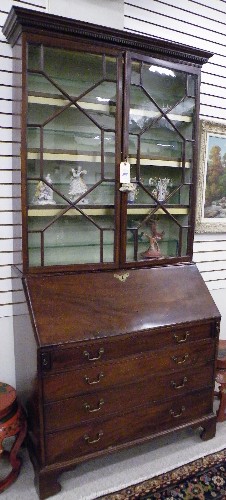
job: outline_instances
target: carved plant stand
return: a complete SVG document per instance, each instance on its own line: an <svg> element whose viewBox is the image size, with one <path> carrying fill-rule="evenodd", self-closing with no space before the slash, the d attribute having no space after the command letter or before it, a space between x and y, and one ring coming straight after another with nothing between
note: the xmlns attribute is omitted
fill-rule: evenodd
<svg viewBox="0 0 226 500"><path fill-rule="evenodd" d="M12 467L12 469L6 477L0 481L0 494L15 481L20 471L21 465L21 460L17 455L26 435L27 425L24 412L17 400L15 389L8 384L0 383L0 458L7 456ZM3 442L5 438L12 437L10 436L15 436L15 440L10 451L6 451L3 447Z"/></svg>

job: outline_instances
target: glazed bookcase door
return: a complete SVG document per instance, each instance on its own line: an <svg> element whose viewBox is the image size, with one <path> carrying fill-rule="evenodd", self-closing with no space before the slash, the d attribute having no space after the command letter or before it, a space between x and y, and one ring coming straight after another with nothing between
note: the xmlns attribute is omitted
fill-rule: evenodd
<svg viewBox="0 0 226 500"><path fill-rule="evenodd" d="M131 180L134 190L127 194L127 220L125 228L126 236L126 249L124 257L127 263L134 261L149 262L153 264L153 260L176 259L188 256L193 235L192 230L192 222L191 205L193 186L194 147L196 130L196 108L197 74L191 70L182 68L178 65L137 56L127 58L127 100L126 104L127 114L127 122L125 142L125 156L128 156L131 167Z"/></svg>
<svg viewBox="0 0 226 500"><path fill-rule="evenodd" d="M116 140L116 133L121 115L119 90L118 89L120 58L104 53L80 51L28 43L27 95L27 200L28 266L32 268L60 265L116 266L118 258L117 251L117 214L115 210L116 185L116 144L120 152L120 139Z"/></svg>

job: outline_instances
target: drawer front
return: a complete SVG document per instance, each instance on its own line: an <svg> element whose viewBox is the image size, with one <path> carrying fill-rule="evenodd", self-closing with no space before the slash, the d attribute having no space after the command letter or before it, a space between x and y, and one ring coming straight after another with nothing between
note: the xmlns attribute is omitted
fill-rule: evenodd
<svg viewBox="0 0 226 500"><path fill-rule="evenodd" d="M213 327L211 323L205 323L197 325L182 328L172 327L168 327L163 330L150 330L133 334L104 339L98 339L92 342L82 343L75 347L72 346L54 350L52 349L48 351L48 349L43 350L41 356L42 371L62 371L82 365L87 366L106 361L124 356L129 356L155 349L160 349L165 346L185 344L194 341L211 338Z"/></svg>
<svg viewBox="0 0 226 500"><path fill-rule="evenodd" d="M157 375L169 371L178 371L192 366L192 370L197 365L204 364L214 358L215 348L214 340L204 340L199 342L192 342L186 345L183 344L172 348L153 351L149 351L145 356L141 355L134 357L122 358L118 361L112 361L101 365L84 367L80 369L66 372L49 375L43 378L43 389L44 401L56 401L62 399L71 397L77 394L86 393L104 389L110 387L141 381L156 374Z"/></svg>
<svg viewBox="0 0 226 500"><path fill-rule="evenodd" d="M131 384L110 390L109 389L79 396L65 400L44 405L44 413L45 429L47 432L72 427L81 423L104 418L109 415L123 412L127 412L135 407L166 400L171 398L175 398L195 390L200 390L206 387L213 385L213 366L209 364L192 370L189 369L182 371L160 376L152 377L146 381L135 384Z"/></svg>
<svg viewBox="0 0 226 500"><path fill-rule="evenodd" d="M70 460L81 456L86 457L91 456L97 452L108 448L109 447L113 448L124 443L135 442L168 429L172 429L208 415L212 414L212 390L204 390L163 403L160 405L154 405L125 414L114 417L101 421L96 421L67 430L58 432L50 433L46 435L46 462L49 464L66 460Z"/></svg>

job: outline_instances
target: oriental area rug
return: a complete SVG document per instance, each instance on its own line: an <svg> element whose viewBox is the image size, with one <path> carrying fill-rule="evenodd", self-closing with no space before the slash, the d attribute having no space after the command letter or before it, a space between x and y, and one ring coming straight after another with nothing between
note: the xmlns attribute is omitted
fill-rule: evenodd
<svg viewBox="0 0 226 500"><path fill-rule="evenodd" d="M112 494L98 498L102 500L226 500L226 449L201 458L168 472L152 478L143 482L126 488Z"/></svg>

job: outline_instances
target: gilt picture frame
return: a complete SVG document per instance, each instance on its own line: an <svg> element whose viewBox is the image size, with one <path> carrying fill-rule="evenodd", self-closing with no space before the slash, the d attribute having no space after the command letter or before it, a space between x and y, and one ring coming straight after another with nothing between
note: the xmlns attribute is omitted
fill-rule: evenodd
<svg viewBox="0 0 226 500"><path fill-rule="evenodd" d="M201 121L200 126L200 156L198 169L196 215L196 224L195 229L197 233L215 233L226 232L226 124L207 121Z"/></svg>

